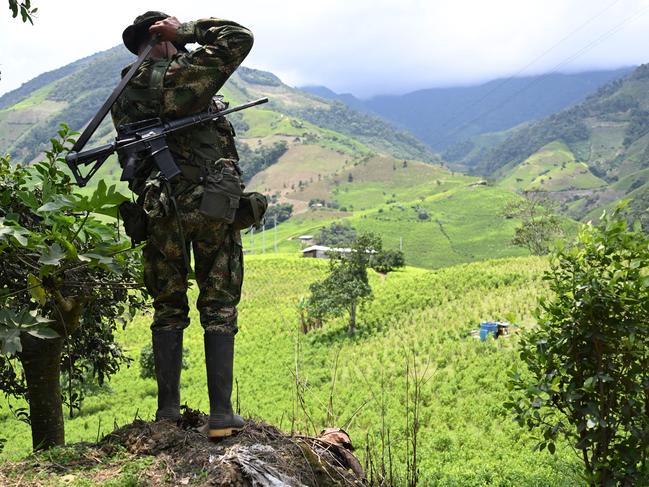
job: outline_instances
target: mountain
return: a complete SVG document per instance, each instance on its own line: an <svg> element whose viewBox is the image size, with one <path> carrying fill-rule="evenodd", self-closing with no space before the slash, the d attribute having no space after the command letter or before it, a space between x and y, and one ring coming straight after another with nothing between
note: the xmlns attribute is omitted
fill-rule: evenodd
<svg viewBox="0 0 649 487"><path fill-rule="evenodd" d="M558 111L581 100L608 82L628 74L633 68L624 68L616 70L585 72L574 74L548 74L536 76L498 79L476 86L425 89L402 95L385 95L361 100L349 94L338 94L324 87L308 87L302 88L318 96L342 102L355 109L373 113L408 130L436 151L443 151L467 138L484 133L501 131L529 121L539 119Z"/></svg>
<svg viewBox="0 0 649 487"><path fill-rule="evenodd" d="M272 73L241 67L222 89L223 96L233 105L261 97L269 97L270 103L229 116L238 135L237 144L248 189L263 192L269 196L272 204L290 205L293 213L274 230L272 239L251 234L245 240L247 251L259 253L273 251L297 253L301 250L300 234L316 235L321 228L336 222L346 223L361 231L376 231L383 237L386 248L403 248L408 264L434 268L500 256L525 255L526 251L510 245L518 221L503 217L503 208L517 196L512 192L488 186L478 178L451 171L422 144L406 132L398 130L377 116L354 110L340 102L328 100L286 85ZM14 160L30 162L44 150L61 121L78 130L86 124L117 83L119 71L134 58L119 46L36 78L19 89L0 97L0 149L10 152ZM104 165L93 181L101 179L119 184L119 166L112 157ZM115 135L108 119L100 127L89 147L108 141Z"/></svg>
<svg viewBox="0 0 649 487"><path fill-rule="evenodd" d="M134 60L132 55L122 45L86 58L54 71L41 75L17 89L0 97L0 148L9 152L15 157L30 160L43 150L45 143L62 120L77 130L87 123L118 82L121 69ZM267 94L271 100L265 111L272 110L285 116L296 117L355 138L376 150L389 153L399 158L410 158L428 161L436 160L435 156L420 142L410 135L393 127L378 117L353 111L341 103L325 101L285 85L275 76L269 73L242 67L232 77L224 89L230 101L238 103L246 101L256 94ZM112 132L111 124L105 123L97 135L99 138Z"/></svg>
<svg viewBox="0 0 649 487"><path fill-rule="evenodd" d="M541 192L559 202L567 213L575 218L590 219L621 198L630 198L634 216L644 220L644 228L649 228L645 212L649 203L649 65L641 65L626 77L608 83L580 103L536 122L525 124L506 133L483 136L482 141L474 140L469 143L462 162L476 173L488 175L500 180L500 184L510 190ZM486 141L490 146L479 146Z"/></svg>

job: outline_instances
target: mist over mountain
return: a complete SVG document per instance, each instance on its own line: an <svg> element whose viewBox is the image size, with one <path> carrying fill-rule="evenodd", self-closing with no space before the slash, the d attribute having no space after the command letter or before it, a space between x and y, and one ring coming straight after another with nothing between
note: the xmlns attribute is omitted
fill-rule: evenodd
<svg viewBox="0 0 649 487"><path fill-rule="evenodd" d="M349 94L338 94L323 86L309 86L301 88L320 97L342 102L355 109L373 113L408 130L434 150L442 152L460 141L479 134L504 130L528 121L540 119L580 101L611 80L622 78L634 69L630 67L615 70L593 71L574 74L549 74L518 78L496 79L477 86L433 88L400 95L382 95L363 100Z"/></svg>

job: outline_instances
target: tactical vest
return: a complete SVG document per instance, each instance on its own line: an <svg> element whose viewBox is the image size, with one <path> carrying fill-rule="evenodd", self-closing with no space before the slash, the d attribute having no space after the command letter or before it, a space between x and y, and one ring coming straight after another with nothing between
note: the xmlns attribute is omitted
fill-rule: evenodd
<svg viewBox="0 0 649 487"><path fill-rule="evenodd" d="M194 166L202 167L221 158L239 159L236 149L234 139L235 134L233 126L226 118L222 117L215 121L205 123L185 131L177 132L167 137L167 142L176 162L180 166ZM154 118L160 118L165 122L163 100L164 76L172 60L167 59L153 62L150 68L150 75L148 86L140 86L136 83L129 84L120 97L118 103L118 109L122 118L119 123L129 123ZM219 96L215 96L205 110L218 111L225 109L229 105Z"/></svg>

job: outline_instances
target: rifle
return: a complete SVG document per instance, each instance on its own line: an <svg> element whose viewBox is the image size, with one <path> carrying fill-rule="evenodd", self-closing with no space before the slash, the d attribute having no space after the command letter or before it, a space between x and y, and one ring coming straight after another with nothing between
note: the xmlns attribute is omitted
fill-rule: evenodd
<svg viewBox="0 0 649 487"><path fill-rule="evenodd" d="M166 136L172 133L219 118L232 113L268 102L268 98L261 98L244 104L216 112L206 112L167 122L157 118L121 125L117 129L117 136L113 142L91 149L79 152L73 150L66 155L65 159L68 166L72 172L78 185L83 188L99 169L110 155L117 152L124 162L121 181L131 181L134 177L138 162L148 157L152 158L159 171L167 181L171 181L181 173L180 169L175 162L167 145ZM94 164L85 176L81 174L79 166L93 164Z"/></svg>

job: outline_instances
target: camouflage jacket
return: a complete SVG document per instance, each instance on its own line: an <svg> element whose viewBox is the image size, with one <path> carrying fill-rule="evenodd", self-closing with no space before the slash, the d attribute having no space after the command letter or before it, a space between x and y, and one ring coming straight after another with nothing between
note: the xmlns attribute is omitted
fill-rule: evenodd
<svg viewBox="0 0 649 487"><path fill-rule="evenodd" d="M188 53L178 53L170 59L145 61L112 108L113 123L116 127L122 124L153 118L172 120L209 110L222 109L226 107L215 95L246 57L253 45L253 35L249 30L233 22L220 19L210 18L182 24L178 31L178 43L199 43L200 47ZM207 162L223 158L238 159L234 142L234 131L230 123L225 118L171 135L166 139L178 165L201 166ZM140 173L144 180L148 175ZM128 71L126 66L121 75ZM137 192L138 183L133 189Z"/></svg>

